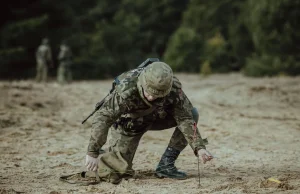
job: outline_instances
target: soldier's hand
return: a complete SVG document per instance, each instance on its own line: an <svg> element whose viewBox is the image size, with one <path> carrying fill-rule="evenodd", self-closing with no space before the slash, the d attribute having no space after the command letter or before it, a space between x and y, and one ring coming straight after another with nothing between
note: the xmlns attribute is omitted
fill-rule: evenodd
<svg viewBox="0 0 300 194"><path fill-rule="evenodd" d="M198 150L198 158L199 156L202 160L204 164L208 161L212 160L214 158L212 154L208 151L205 149L202 149Z"/></svg>
<svg viewBox="0 0 300 194"><path fill-rule="evenodd" d="M98 162L99 162L98 158L95 158L88 155L86 155L86 160L85 165L89 171L97 171L98 167Z"/></svg>

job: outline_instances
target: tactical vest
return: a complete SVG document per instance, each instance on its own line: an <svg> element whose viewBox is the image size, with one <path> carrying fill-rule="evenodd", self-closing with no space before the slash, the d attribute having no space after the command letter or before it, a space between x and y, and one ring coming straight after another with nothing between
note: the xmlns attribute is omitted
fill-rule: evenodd
<svg viewBox="0 0 300 194"><path fill-rule="evenodd" d="M119 94L125 99L129 96L131 96L131 94L137 90L138 90L137 85L139 75L143 72L144 68L138 68L127 72L126 72L122 74L115 79L116 85L116 89ZM125 116L128 118L135 119L139 117L142 117L149 114L155 110L157 106L153 105L152 106L145 110L140 111L136 111L133 113L127 113Z"/></svg>
<svg viewBox="0 0 300 194"><path fill-rule="evenodd" d="M45 60L47 60L49 54L48 51L49 53L49 48L47 46L43 45L39 47L36 53L37 58Z"/></svg>
<svg viewBox="0 0 300 194"><path fill-rule="evenodd" d="M96 104L94 111L85 119L82 122L82 124L86 122L95 112L99 110L104 103L107 96L109 96L116 88L116 86L120 85L121 81L123 82L127 82L126 81L134 83L132 79L131 81L132 78L137 79L139 74L143 71L145 67L154 62L158 62L160 60L157 58L148 58L147 60L140 64L137 68L127 72L123 73L115 78L112 84L112 88L108 94L102 100ZM117 88L121 90L125 90L128 88ZM123 91L123 95L124 94L126 95L126 91L125 93ZM127 91L127 93L130 93L130 91ZM126 86L129 86L130 88L130 84ZM154 107L153 108L154 110Z"/></svg>

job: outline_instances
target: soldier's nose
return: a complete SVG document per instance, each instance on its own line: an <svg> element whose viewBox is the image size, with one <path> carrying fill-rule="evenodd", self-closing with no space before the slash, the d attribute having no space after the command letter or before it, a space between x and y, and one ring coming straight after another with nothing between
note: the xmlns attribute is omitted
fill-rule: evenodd
<svg viewBox="0 0 300 194"><path fill-rule="evenodd" d="M149 95L148 98L149 100L153 100L153 96Z"/></svg>
<svg viewBox="0 0 300 194"><path fill-rule="evenodd" d="M152 101L156 99L158 97L155 97L151 95L149 97L149 101Z"/></svg>

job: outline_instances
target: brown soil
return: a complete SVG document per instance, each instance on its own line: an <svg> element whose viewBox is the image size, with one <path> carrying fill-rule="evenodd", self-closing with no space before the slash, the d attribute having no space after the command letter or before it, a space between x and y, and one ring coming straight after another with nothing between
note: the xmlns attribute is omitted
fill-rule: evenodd
<svg viewBox="0 0 300 194"><path fill-rule="evenodd" d="M239 74L215 75L204 79L194 75L178 74L179 78L182 82L184 90L200 113L200 120L198 126L203 137L207 137L209 141L208 149L218 158L204 165L200 163L200 179L201 183L199 187L198 166L197 159L193 154L191 148L187 147L181 154L176 163L179 169L188 173L188 180L157 179L153 174L155 168L168 143L174 129L157 132L152 131L147 133L142 139L134 160L134 166L136 173L133 179L124 180L118 185L103 182L99 184L86 186L74 185L59 181L59 176L76 173L81 171L90 134L91 119L85 124L81 126L81 121L93 110L95 103L105 96L111 86L111 80L103 81L87 81L75 82L69 85L60 86L55 83L40 84L29 81L0 82L0 194L9 193L163 193L179 194L186 193L300 193L300 77L293 77L262 78L256 79L243 77ZM281 182L279 183L268 181L271 177Z"/></svg>

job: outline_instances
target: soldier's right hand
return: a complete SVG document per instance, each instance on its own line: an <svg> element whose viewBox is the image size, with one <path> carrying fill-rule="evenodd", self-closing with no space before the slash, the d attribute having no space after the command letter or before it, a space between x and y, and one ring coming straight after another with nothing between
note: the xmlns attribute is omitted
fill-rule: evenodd
<svg viewBox="0 0 300 194"><path fill-rule="evenodd" d="M98 167L98 162L99 162L98 158L95 158L88 155L86 155L86 160L85 165L89 171L97 171Z"/></svg>
<svg viewBox="0 0 300 194"><path fill-rule="evenodd" d="M198 149L198 157L201 157L204 164L208 161L212 160L214 157L208 150L204 149L200 149L199 151Z"/></svg>

